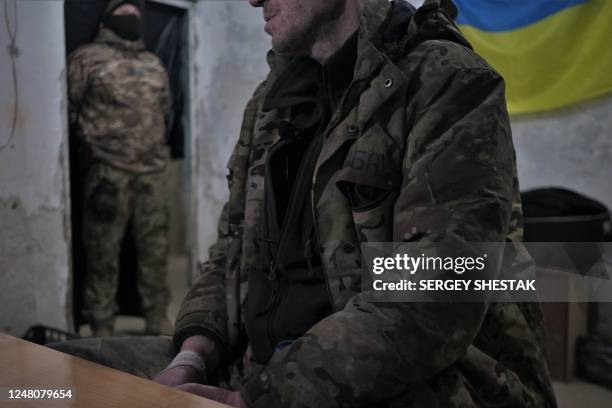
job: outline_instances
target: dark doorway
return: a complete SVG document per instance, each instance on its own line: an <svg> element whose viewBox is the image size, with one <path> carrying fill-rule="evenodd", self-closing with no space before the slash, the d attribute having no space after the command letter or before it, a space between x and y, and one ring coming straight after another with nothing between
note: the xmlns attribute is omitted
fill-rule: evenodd
<svg viewBox="0 0 612 408"><path fill-rule="evenodd" d="M143 16L145 29L144 40L147 50L159 56L168 73L173 99L172 113L166 118L166 140L171 149L172 161L171 165L175 168L183 163L187 135L185 125L187 86L187 74L186 50L188 27L187 10L151 1L146 1ZM73 305L75 328L78 333L80 325L86 323L81 315L83 284L85 269L85 254L82 241L83 186L87 163L82 163L77 155L74 130L70 130L70 147L73 268ZM68 55L79 47L91 42L97 33L103 12L107 4L107 0L65 0L65 11L66 50ZM127 233L123 243L120 264L121 273L117 301L120 309L118 314L141 316L141 300L137 289L136 262L136 253L134 244L131 239L131 234ZM185 201L183 188L181 196L169 191L169 198L176 201L170 207L181 207ZM171 217L171 223L185 224L181 211L178 216ZM184 238L178 240L184 245L186 240ZM184 173L176 170L172 174ZM184 230L181 224L177 230ZM172 225L170 230L178 228Z"/></svg>

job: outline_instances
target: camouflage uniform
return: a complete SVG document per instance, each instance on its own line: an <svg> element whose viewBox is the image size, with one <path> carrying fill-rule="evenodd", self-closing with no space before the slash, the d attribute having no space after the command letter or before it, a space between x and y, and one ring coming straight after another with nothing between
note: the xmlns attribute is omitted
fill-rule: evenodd
<svg viewBox="0 0 612 408"><path fill-rule="evenodd" d="M142 42L124 40L108 29L102 28L94 42L77 49L69 58L69 91L72 121L76 121L79 140L86 150L90 161L85 183L83 232L87 259L87 272L85 282L85 314L96 323L110 322L115 309L114 302L117 288L118 262L122 239L130 222L138 253L139 288L143 299L145 316L155 326L154 321L164 320L169 297L166 281L168 213L164 171L170 154L165 142L164 114L169 111L171 103L167 74L159 59L145 50Z"/></svg>
<svg viewBox="0 0 612 408"><path fill-rule="evenodd" d="M406 21L395 22L404 6L381 0L362 0L363 9L358 42L358 56L353 80L326 130L326 139L315 168L311 196L326 281L334 311L288 347L275 353L267 365L245 363L236 366L242 378L235 384L250 407L347 407L370 406L434 407L551 407L556 406L542 344L542 322L538 304L486 303L371 303L360 295L361 243L392 241L435 242L497 242L521 240L520 203L514 151L506 108L503 79L473 51L438 1L429 1ZM261 270L258 242L265 238L257 223L263 211L265 161L272 146L279 141L279 123L285 119L283 109L262 110L263 98L292 59L269 53L270 73L247 105L239 140L228 163L230 195L219 222L219 240L210 248L209 260L201 265L201 275L184 300L176 322L175 345L194 334L204 334L215 340L229 358L236 358L248 341L244 330L248 275ZM367 186L378 192L369 205L352 208L352 192Z"/></svg>
<svg viewBox="0 0 612 408"><path fill-rule="evenodd" d="M303 336L275 354L266 365L253 362L246 347L245 308L249 273L261 270L258 242L263 238L259 225L264 197L264 168L270 149L280 140L278 125L284 118L282 110L262 111L263 98L291 60L269 53L271 71L246 107L240 137L229 162L230 197L220 217L218 241L211 247L208 261L201 264L201 275L184 300L176 324L174 343L177 347L189 335L204 334L215 340L224 353L226 362L219 375L231 373L229 388L240 389L248 407L556 407L544 353L541 313L537 304L495 303L375 303L366 301L360 292L361 242L407 241L418 242L519 242L521 238L521 211L514 152L505 105L503 79L473 52L438 1L429 0L416 14L400 24L402 1L392 5L385 0L364 0L354 79L326 131L327 137L318 159L311 194L326 282L335 313L318 322ZM87 341L68 342L58 348L120 368L120 357L133 361L125 369L143 376L153 376L151 353L134 354L129 341L160 355L154 359L158 368L169 360L167 339L148 337L80 347ZM362 186L371 187L377 193L368 204L353 208L351 195ZM116 356L104 360L101 348L112 351Z"/></svg>

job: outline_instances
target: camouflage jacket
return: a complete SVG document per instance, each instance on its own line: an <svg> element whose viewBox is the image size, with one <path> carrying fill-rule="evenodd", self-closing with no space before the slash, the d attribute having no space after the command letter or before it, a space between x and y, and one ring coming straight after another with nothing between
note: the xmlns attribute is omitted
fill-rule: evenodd
<svg viewBox="0 0 612 408"><path fill-rule="evenodd" d="M324 271L334 313L318 323L290 346L277 353L243 383L242 393L249 406L332 407L372 406L404 395L417 405L404 401L397 406L460 406L549 407L555 404L541 342L542 326L538 308L512 303L480 304L370 303L360 293L361 243L393 241L443 241L456 236L471 242L500 242L520 239L520 204L514 151L504 97L504 85L501 77L473 52L438 1L429 1L402 25L394 21L404 7L384 0L364 0L354 78L327 129L327 137L318 159L311 191ZM262 99L289 61L270 52L270 74L247 105L239 140L228 163L230 196L219 223L219 239L210 249L209 260L201 265L201 276L184 299L176 325L175 340L178 346L186 336L201 333L213 338L228 351L244 339L243 319L248 273L258 269L258 225L264 194L264 166L269 149L279 140L278 122L284 119L282 110L262 111ZM354 208L343 185L374 187L379 194L367 205Z"/></svg>
<svg viewBox="0 0 612 408"><path fill-rule="evenodd" d="M164 116L172 108L167 74L159 59L153 54L145 51L142 41L131 42L120 38L110 30L102 28L93 43L80 47L69 56L68 71L69 93L71 121L76 121L78 136L90 150L94 157L121 169L141 173L161 171L168 161L169 150L165 142L165 129Z"/></svg>

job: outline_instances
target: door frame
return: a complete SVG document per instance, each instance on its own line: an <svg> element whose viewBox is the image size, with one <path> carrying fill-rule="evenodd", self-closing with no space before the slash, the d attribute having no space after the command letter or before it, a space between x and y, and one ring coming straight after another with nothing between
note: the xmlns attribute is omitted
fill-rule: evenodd
<svg viewBox="0 0 612 408"><path fill-rule="evenodd" d="M183 170L185 178L185 214L186 234L185 241L187 261L186 280L189 286L191 285L197 262L198 235L197 230L197 210L198 206L197 197L197 168L198 158L196 121L196 107L193 101L197 100L197 90L195 85L196 71L197 67L194 58L194 48L197 42L197 37L195 19L195 8L197 0L146 0L151 2L179 8L185 11L186 15L187 31L183 37L186 41L186 46L182 48L186 54L184 58L187 77L185 93L185 106L183 118L184 140L184 166Z"/></svg>

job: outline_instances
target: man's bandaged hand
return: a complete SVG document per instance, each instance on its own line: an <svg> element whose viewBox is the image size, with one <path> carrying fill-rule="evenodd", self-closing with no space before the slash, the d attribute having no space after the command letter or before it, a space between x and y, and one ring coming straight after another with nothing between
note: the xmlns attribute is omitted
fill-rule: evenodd
<svg viewBox="0 0 612 408"><path fill-rule="evenodd" d="M190 383L206 383L207 379L207 375L215 372L220 360L220 354L214 341L205 336L199 335L194 335L186 339L181 346L181 351L170 364L169 366L156 376L153 380L162 384L175 387L179 385Z"/></svg>
<svg viewBox="0 0 612 408"><path fill-rule="evenodd" d="M153 380L160 383L170 386L176 386L188 383L206 383L206 368L204 360L199 354L193 351L181 351L173 360L168 367L156 376Z"/></svg>

